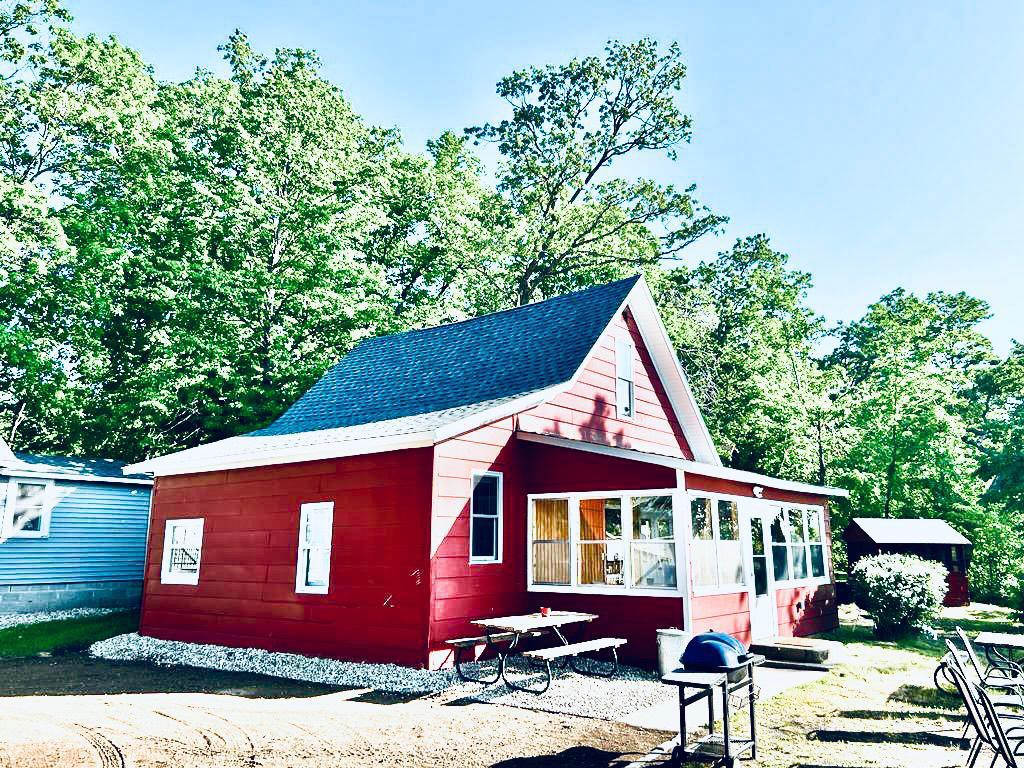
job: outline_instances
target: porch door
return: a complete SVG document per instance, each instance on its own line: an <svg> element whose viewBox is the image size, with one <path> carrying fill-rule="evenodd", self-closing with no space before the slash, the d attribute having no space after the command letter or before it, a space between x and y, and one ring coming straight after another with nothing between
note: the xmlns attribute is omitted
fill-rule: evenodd
<svg viewBox="0 0 1024 768"><path fill-rule="evenodd" d="M777 634L777 624L775 616L775 590L770 556L771 552L770 533L771 516L773 509L762 504L748 503L749 513L747 517L750 577L748 581L750 585L749 599L751 630L752 639L756 641L772 637Z"/></svg>

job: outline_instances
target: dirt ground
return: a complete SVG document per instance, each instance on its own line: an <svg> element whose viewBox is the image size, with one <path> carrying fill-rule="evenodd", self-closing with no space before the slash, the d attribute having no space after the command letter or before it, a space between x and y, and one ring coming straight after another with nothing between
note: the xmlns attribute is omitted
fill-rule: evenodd
<svg viewBox="0 0 1024 768"><path fill-rule="evenodd" d="M666 734L603 721L562 716L479 703L445 702L434 697L412 698L287 681L263 676L102 661L71 653L60 657L0 661L0 768L30 768L56 766L215 768L242 766L399 766L527 768L571 768L625 766L665 739Z"/></svg>

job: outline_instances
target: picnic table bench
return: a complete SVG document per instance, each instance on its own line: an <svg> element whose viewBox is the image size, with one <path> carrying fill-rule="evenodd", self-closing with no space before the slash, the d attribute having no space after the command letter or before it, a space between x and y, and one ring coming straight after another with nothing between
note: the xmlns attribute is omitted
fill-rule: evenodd
<svg viewBox="0 0 1024 768"><path fill-rule="evenodd" d="M509 688L540 694L547 691L553 681L552 664L561 660L579 674L612 677L618 670L617 649L627 641L621 638L598 638L574 643L570 643L561 629L569 625L589 623L598 617L593 614L564 611L552 611L547 616L539 613L477 620L472 622L486 631L480 636L449 640L447 644L455 648L455 668L461 679L490 685L502 679ZM550 647L525 651L522 656L545 670L545 680L540 688L532 688L508 679L506 672L506 659L515 652L521 640L541 636L548 632L554 634L560 644ZM496 667L493 675L483 676L469 674L464 668L463 654L470 648L475 649L481 645L494 651L496 658ZM610 669L588 670L578 665L576 659L583 654L596 653L606 650L611 651Z"/></svg>

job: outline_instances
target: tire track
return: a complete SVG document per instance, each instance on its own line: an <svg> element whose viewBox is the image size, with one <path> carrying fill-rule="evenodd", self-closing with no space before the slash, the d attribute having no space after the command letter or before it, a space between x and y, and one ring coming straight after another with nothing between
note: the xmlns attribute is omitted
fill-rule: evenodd
<svg viewBox="0 0 1024 768"><path fill-rule="evenodd" d="M99 759L101 768L128 768L128 764L123 753L117 745L98 730L74 722L70 727L79 733L92 747Z"/></svg>
<svg viewBox="0 0 1024 768"><path fill-rule="evenodd" d="M188 710L227 725L227 729L210 727L209 731L222 741L226 756L235 759L243 766L257 766L255 743L246 730L229 720L202 707L191 705L186 705Z"/></svg>

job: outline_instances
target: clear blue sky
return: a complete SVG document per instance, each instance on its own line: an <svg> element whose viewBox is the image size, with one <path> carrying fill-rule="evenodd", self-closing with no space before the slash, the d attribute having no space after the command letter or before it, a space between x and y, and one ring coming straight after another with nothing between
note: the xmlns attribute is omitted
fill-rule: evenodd
<svg viewBox="0 0 1024 768"><path fill-rule="evenodd" d="M676 163L653 157L636 169L665 182L697 182L700 198L731 220L724 238L696 246L689 260L707 257L741 235L764 232L816 281L811 304L832 321L859 318L867 304L899 285L916 292L965 290L990 302L996 317L984 327L1004 353L1011 339L1024 337L1024 3L813 3L623 2L409 3L219 0L141 3L136 0L71 0L79 31L114 36L140 51L162 79L185 79L198 66L221 68L216 46L237 26L261 49L304 47L320 51L326 76L342 87L358 111L373 123L401 128L409 149L421 150L428 137L503 116L493 83L515 68L600 52L605 40L648 36L681 43L689 70L681 102L694 119L694 138Z"/></svg>

